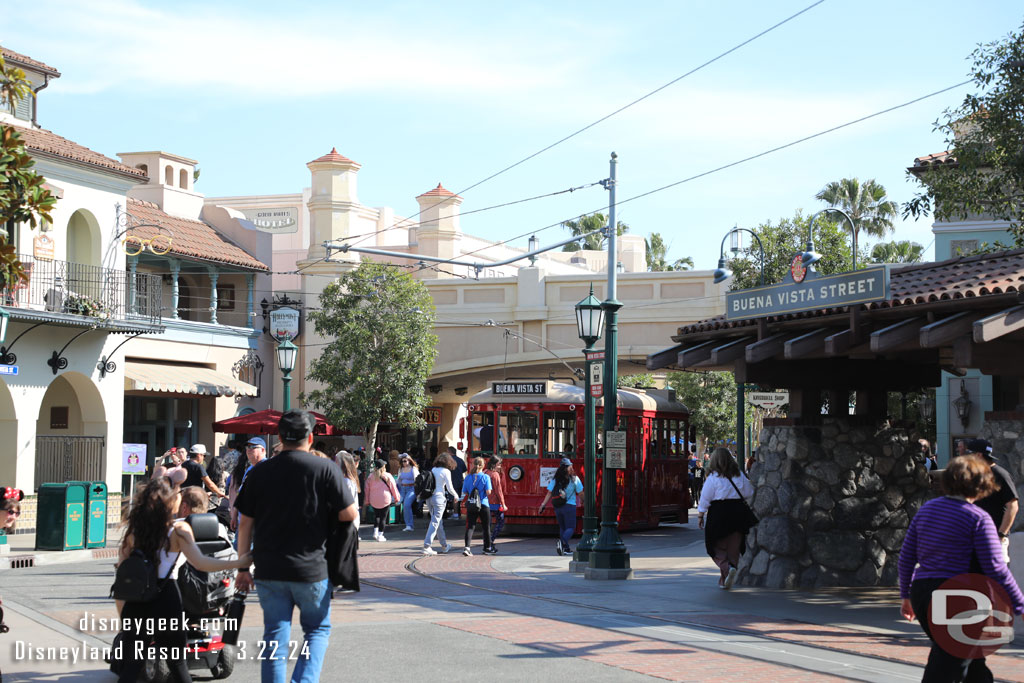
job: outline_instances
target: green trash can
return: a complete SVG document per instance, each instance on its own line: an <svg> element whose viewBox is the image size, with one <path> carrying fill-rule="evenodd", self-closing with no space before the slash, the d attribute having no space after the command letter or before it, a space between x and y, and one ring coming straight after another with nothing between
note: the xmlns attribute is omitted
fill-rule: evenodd
<svg viewBox="0 0 1024 683"><path fill-rule="evenodd" d="M85 534L86 538L86 548L102 548L106 546L106 534L107 502L108 496L106 483L102 481L69 482L87 486L87 505L88 515Z"/></svg>
<svg viewBox="0 0 1024 683"><path fill-rule="evenodd" d="M43 483L38 491L37 508L36 550L57 550L62 551L84 549L86 541L87 507L89 488L87 482Z"/></svg>

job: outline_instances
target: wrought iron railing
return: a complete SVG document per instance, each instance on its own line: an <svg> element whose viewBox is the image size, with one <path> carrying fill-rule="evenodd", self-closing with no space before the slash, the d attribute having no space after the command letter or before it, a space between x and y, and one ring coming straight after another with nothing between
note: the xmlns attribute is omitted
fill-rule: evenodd
<svg viewBox="0 0 1024 683"><path fill-rule="evenodd" d="M37 490L42 483L60 483L68 481L104 481L105 437L75 436L36 436L36 449L35 486Z"/></svg>
<svg viewBox="0 0 1024 683"><path fill-rule="evenodd" d="M28 275L27 282L18 283L3 290L2 305L94 318L101 322L112 321L140 320L152 324L160 322L162 281L158 275L138 273L132 274L126 271L66 261L37 259L24 253L19 257Z"/></svg>

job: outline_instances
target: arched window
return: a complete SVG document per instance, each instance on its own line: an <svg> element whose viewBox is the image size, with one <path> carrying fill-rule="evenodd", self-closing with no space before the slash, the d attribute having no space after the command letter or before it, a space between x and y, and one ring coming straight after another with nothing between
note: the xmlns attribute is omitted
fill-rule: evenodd
<svg viewBox="0 0 1024 683"><path fill-rule="evenodd" d="M172 167L169 165L165 167L165 175L164 184L170 186L174 186L173 171Z"/></svg>
<svg viewBox="0 0 1024 683"><path fill-rule="evenodd" d="M144 172L147 176L148 178L148 166L145 164L138 164L136 168Z"/></svg>
<svg viewBox="0 0 1024 683"><path fill-rule="evenodd" d="M181 169L179 172L179 187L182 189L188 189L188 174L186 169Z"/></svg>

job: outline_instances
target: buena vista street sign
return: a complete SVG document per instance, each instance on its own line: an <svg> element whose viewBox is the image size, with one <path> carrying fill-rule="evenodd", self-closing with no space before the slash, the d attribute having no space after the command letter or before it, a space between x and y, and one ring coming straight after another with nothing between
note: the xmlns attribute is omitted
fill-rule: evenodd
<svg viewBox="0 0 1024 683"><path fill-rule="evenodd" d="M779 284L733 291L726 294L726 320L749 319L885 300L890 299L889 280L889 270L884 265L832 275L820 275L811 268L803 266L801 256L797 255L793 260L789 275Z"/></svg>

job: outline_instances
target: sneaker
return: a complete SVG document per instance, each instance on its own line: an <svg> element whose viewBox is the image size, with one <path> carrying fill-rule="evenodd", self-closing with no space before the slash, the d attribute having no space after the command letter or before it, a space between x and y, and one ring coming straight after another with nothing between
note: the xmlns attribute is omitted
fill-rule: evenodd
<svg viewBox="0 0 1024 683"><path fill-rule="evenodd" d="M561 542L559 541L557 542L556 543L556 551L559 556L565 555L564 554L564 550Z"/></svg>
<svg viewBox="0 0 1024 683"><path fill-rule="evenodd" d="M466 556L471 556L473 555L472 551L469 547L465 547L463 551L463 555Z"/></svg>
<svg viewBox="0 0 1024 683"><path fill-rule="evenodd" d="M375 527L373 531L373 536L374 540L379 540L380 533Z"/></svg>
<svg viewBox="0 0 1024 683"><path fill-rule="evenodd" d="M732 566L729 571L725 579L722 587L726 590L729 590L733 586L737 576L737 567Z"/></svg>
<svg viewBox="0 0 1024 683"><path fill-rule="evenodd" d="M573 552L570 546L566 545L564 548L564 554L567 555L572 555Z"/></svg>
<svg viewBox="0 0 1024 683"><path fill-rule="evenodd" d="M409 532L414 531L414 528L411 526L406 526L403 530L403 532Z"/></svg>
<svg viewBox="0 0 1024 683"><path fill-rule="evenodd" d="M488 548L483 550L483 554L494 555L498 553L497 549L495 548Z"/></svg>
<svg viewBox="0 0 1024 683"><path fill-rule="evenodd" d="M444 546L439 552L442 554L446 554L447 553L452 549L452 545L449 543Z"/></svg>
<svg viewBox="0 0 1024 683"><path fill-rule="evenodd" d="M383 534L381 534L377 536L376 540L379 542L386 542L386 540L387 540Z"/></svg>
<svg viewBox="0 0 1024 683"><path fill-rule="evenodd" d="M437 555L438 553L430 547L424 547L422 551L422 554L426 556Z"/></svg>

